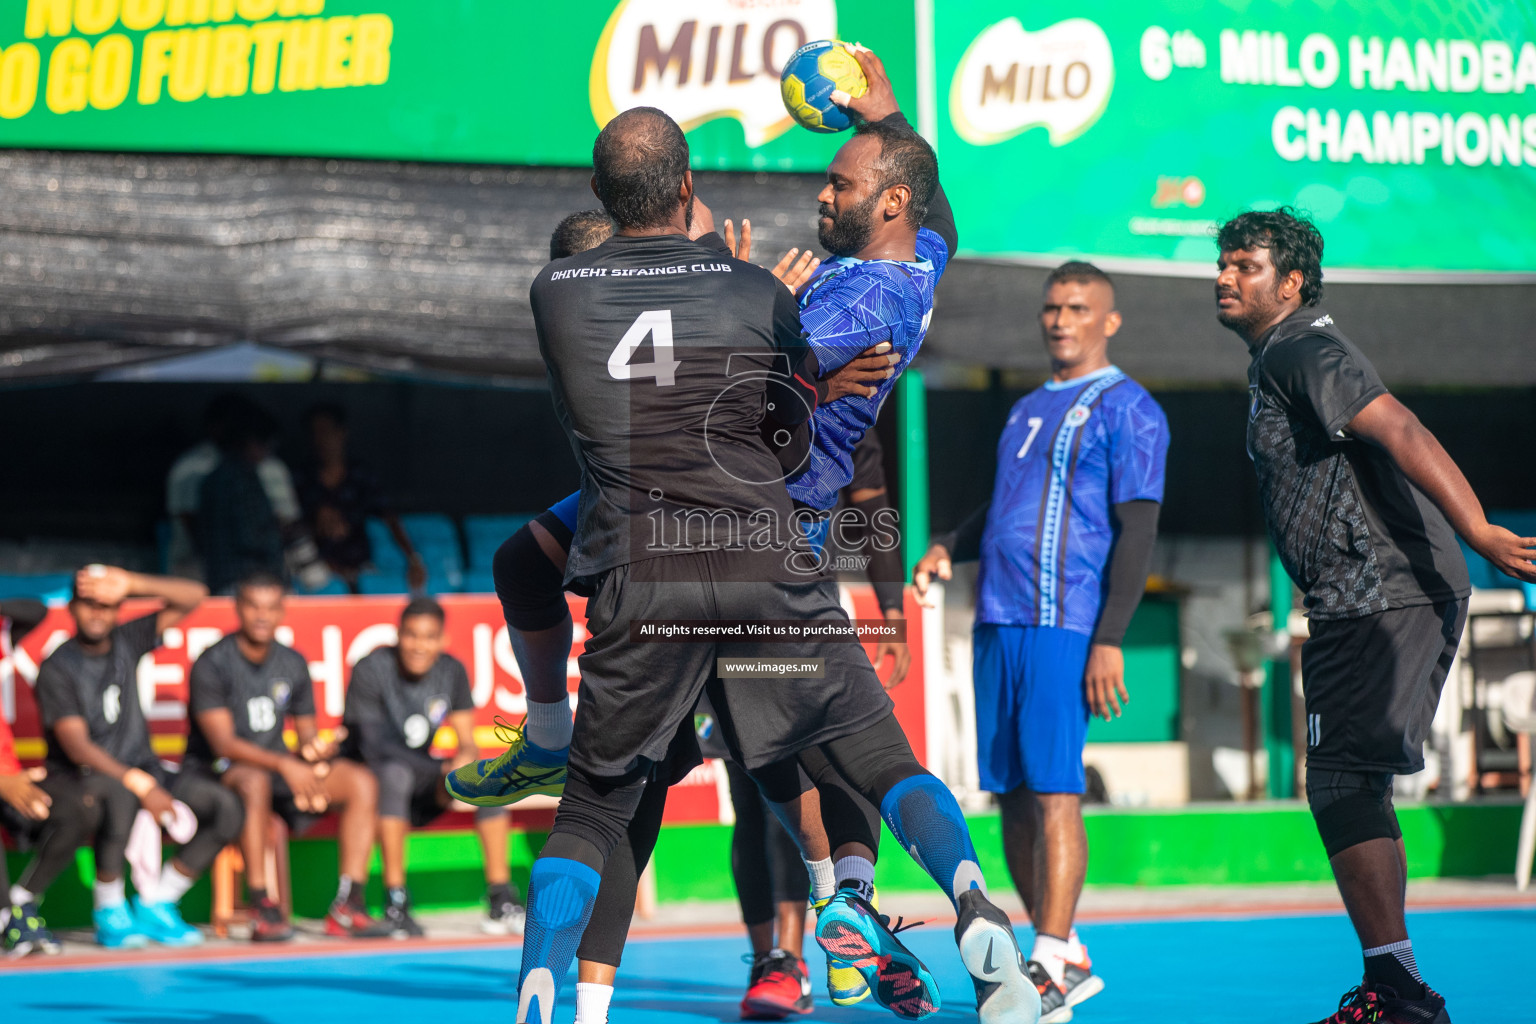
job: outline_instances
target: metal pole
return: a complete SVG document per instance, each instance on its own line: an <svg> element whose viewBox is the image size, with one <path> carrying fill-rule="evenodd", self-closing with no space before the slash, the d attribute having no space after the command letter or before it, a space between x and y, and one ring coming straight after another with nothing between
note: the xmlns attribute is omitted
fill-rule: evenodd
<svg viewBox="0 0 1536 1024"><path fill-rule="evenodd" d="M1295 777L1295 752L1293 742L1291 663L1288 644L1283 659L1271 660L1266 666L1265 696L1265 741L1268 758L1268 794L1273 799L1290 798L1296 796ZM1273 629L1288 635L1288 624L1292 603L1292 582L1277 554L1271 545L1269 563L1271 623Z"/></svg>
<svg viewBox="0 0 1536 1024"><path fill-rule="evenodd" d="M909 578L912 570L929 546L929 490L926 399L922 371L908 367L896 383L899 447L900 512L905 572Z"/></svg>

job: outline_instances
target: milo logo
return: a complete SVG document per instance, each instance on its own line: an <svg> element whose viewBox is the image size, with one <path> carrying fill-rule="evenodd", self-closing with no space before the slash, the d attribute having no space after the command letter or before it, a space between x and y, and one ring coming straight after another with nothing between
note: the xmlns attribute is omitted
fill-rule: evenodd
<svg viewBox="0 0 1536 1024"><path fill-rule="evenodd" d="M1073 17L1036 32L1026 31L1018 19L1010 17L983 30L962 56L950 87L951 118L958 134L971 144L988 145L1003 142L1033 127L1046 127L1051 145L1062 146L1088 130L1105 111L1113 85L1114 73L1113 55L1107 36L1095 22Z"/></svg>
<svg viewBox="0 0 1536 1024"><path fill-rule="evenodd" d="M779 82L783 64L795 50L810 40L836 37L835 0L624 0L612 12L594 54L590 80L591 107L598 126L603 126L621 111L638 106L654 106L670 114L686 131L715 118L732 117L741 123L747 145L757 148L788 130L793 124L782 104Z"/></svg>

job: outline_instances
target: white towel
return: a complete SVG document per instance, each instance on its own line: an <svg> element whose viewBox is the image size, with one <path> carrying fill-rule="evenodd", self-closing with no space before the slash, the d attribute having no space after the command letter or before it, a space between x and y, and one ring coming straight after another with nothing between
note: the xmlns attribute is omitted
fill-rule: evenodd
<svg viewBox="0 0 1536 1024"><path fill-rule="evenodd" d="M161 826L147 810L141 809L137 814L130 833L125 854L135 888L142 897L152 902L158 885L162 867ZM181 844L188 842L196 832L197 822L192 810L181 801L174 801L171 819L164 823L164 828L174 841Z"/></svg>

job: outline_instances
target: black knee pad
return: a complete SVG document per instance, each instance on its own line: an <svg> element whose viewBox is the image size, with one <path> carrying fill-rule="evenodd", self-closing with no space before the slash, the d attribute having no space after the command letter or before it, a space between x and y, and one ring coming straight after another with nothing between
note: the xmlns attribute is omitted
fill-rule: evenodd
<svg viewBox="0 0 1536 1024"><path fill-rule="evenodd" d="M1402 835L1392 801L1392 777L1388 773L1335 771L1309 768L1305 777L1308 802L1327 853L1330 858L1353 846L1375 839L1400 839Z"/></svg>
<svg viewBox="0 0 1536 1024"><path fill-rule="evenodd" d="M563 575L540 546L529 526L525 524L499 547L493 559L494 586L509 627L523 631L538 631L555 627L569 614L563 591ZM569 540L569 533L553 513L546 511L535 519L558 541L563 537Z"/></svg>

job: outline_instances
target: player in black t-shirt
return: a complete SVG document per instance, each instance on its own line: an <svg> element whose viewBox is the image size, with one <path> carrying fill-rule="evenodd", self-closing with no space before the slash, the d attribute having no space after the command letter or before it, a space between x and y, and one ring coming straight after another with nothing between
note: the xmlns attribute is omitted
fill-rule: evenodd
<svg viewBox="0 0 1536 1024"><path fill-rule="evenodd" d="M252 928L252 941L281 941L294 934L277 903L269 897L264 869L271 813L278 813L292 834L301 834L331 809L339 813L338 842L341 868L338 891L325 919L325 932L336 937L377 938L390 936L390 927L367 916L364 899L376 822L377 786L369 770L355 761L334 757L335 747L319 737L315 719L314 689L305 657L274 639L284 615L284 585L276 575L258 571L235 584L235 607L239 628L203 652L192 666L190 685L190 727L183 773L238 795L246 810L245 825L240 837L249 899L256 913ZM291 752L284 738L285 722L292 718L301 754Z"/></svg>
<svg viewBox="0 0 1536 1024"><path fill-rule="evenodd" d="M177 906L181 898L242 826L238 800L181 772L167 773L156 756L139 696L137 669L140 659L159 646L161 634L196 608L208 592L202 584L189 580L141 575L97 564L77 572L69 609L76 622L76 636L58 647L40 666L35 689L48 745L46 791L54 796L55 808L85 806L84 833L95 838L94 919L98 943L111 948L142 946L151 940L175 947L201 943L201 934L182 919ZM131 912L124 896L123 870L130 831L141 808L167 826L179 817L178 803L196 817L196 832L164 868L156 885L138 894ZM161 611L118 625L119 605L129 597L162 599ZM50 856L69 856L63 845L50 843L51 829L81 830L56 810L43 834Z"/></svg>
<svg viewBox="0 0 1536 1024"><path fill-rule="evenodd" d="M630 635L631 625L659 619L845 624L833 580L815 573L771 443L787 444L813 411L816 373L793 297L769 272L689 241L694 199L686 139L674 121L654 108L634 108L608 122L594 148L594 188L618 227L615 237L594 249L544 268L530 294L558 414L583 467L582 503L566 575L589 589L589 628L567 782L552 834L530 876L528 924L519 983L518 1020L546 1023L597 896L602 867L655 780L654 770L689 724L694 704L706 686L730 748L781 814L796 824L806 854L817 861L830 855L817 817L800 814L801 778L795 755L815 745L884 817L897 836L950 895L958 912L957 936L985 1021L1036 1020L1040 1007L1006 916L989 902L961 812L948 789L918 766L870 663L856 644L740 641L649 643ZM818 941L850 966L862 967L876 998L906 1017L926 1015L939 1005L933 978L854 889L843 889L819 909ZM766 681L717 677L717 656L818 658L822 675ZM915 232L905 209L913 187L900 182L880 189L868 209L873 228L889 235Z"/></svg>
<svg viewBox="0 0 1536 1024"><path fill-rule="evenodd" d="M425 597L412 600L401 613L397 645L375 649L354 665L346 696L344 754L366 763L379 784L379 837L387 899L385 918L397 937L424 934L409 912L410 902L406 887L405 841L409 828L427 825L447 810L452 800L442 782L445 773L478 757L474 736L474 701L464 663L444 651L445 611L437 601ZM481 928L489 934L521 934L524 915L511 882L508 856L509 816L505 807L476 807L476 830L481 841L490 910ZM431 754L434 736L445 724L455 732L458 746L452 758L438 759Z"/></svg>
<svg viewBox="0 0 1536 1024"><path fill-rule="evenodd" d="M1404 918L1406 856L1392 801L1392 776L1423 769L1423 745L1466 620L1469 577L1455 535L1509 576L1536 582L1536 542L1489 523L1464 476L1434 436L1386 388L1369 361L1321 308L1323 239L1314 225L1289 209L1242 214L1220 227L1217 320L1240 336L1250 350L1248 449L1255 466L1270 536L1291 578L1302 591L1311 629L1301 656L1308 736L1306 790L1333 872L1363 949L1365 977L1323 1024L1369 1020L1395 1024L1449 1024L1444 999L1424 984L1415 961Z"/></svg>

